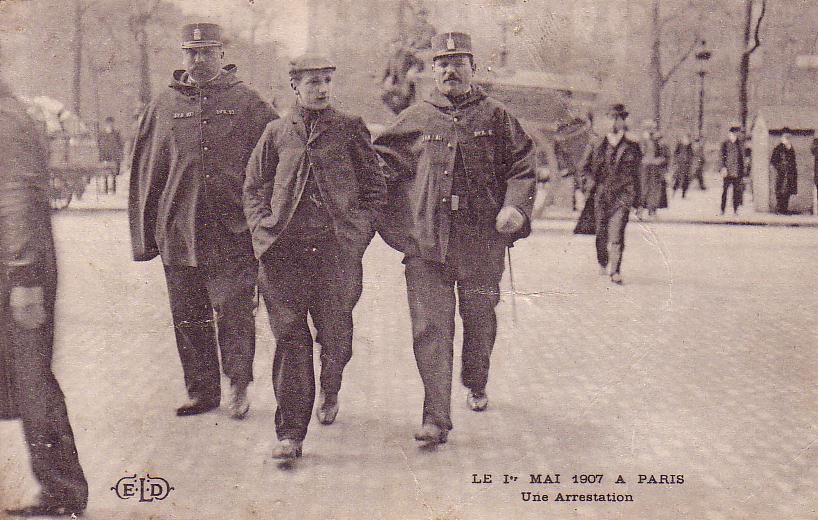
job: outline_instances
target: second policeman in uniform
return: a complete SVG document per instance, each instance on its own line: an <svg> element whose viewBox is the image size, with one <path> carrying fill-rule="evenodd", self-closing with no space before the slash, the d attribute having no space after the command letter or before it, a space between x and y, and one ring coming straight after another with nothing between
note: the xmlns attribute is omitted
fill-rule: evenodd
<svg viewBox="0 0 818 520"><path fill-rule="evenodd" d="M316 413L322 425L335 421L343 371L352 354L353 310L362 292L362 256L371 239L386 196L386 183L366 127L361 118L342 113L331 107L331 87L335 66L321 55L307 54L292 61L289 73L297 101L287 117L271 122L266 128L249 161L244 189L244 208L252 233L254 250L261 263L259 288L264 298L276 344L273 368L273 384L278 406L275 416L276 432L279 441L272 454L275 459L292 459L300 455L312 412L315 395L312 334L307 321L310 315L317 330L316 340L321 346L320 400Z"/></svg>
<svg viewBox="0 0 818 520"><path fill-rule="evenodd" d="M212 410L220 405L220 375L217 345L221 350L223 371L230 379L230 415L241 419L248 411L247 387L251 380L255 341L254 309L257 266L241 201L245 167L253 148L267 123L277 117L267 103L237 78L234 64L222 68L223 53L219 25L200 23L183 27L184 71L176 71L171 86L150 103L141 117L134 146L129 211L134 260L147 261L159 255L163 261L178 349L190 400L177 409L177 416L194 415Z"/></svg>
<svg viewBox="0 0 818 520"><path fill-rule="evenodd" d="M471 81L475 67L469 34L445 33L432 38L433 70L436 87L427 99L406 109L374 143L390 169L390 197L381 234L390 245L403 252L415 357L425 391L422 425L414 438L426 444L444 443L452 426L450 414L456 294L463 323L462 382L468 388L467 401L471 410L483 411L489 402L486 392L490 358L497 331L495 308L500 299L499 284L504 268L505 248L529 233L536 184L533 143L516 118Z"/></svg>

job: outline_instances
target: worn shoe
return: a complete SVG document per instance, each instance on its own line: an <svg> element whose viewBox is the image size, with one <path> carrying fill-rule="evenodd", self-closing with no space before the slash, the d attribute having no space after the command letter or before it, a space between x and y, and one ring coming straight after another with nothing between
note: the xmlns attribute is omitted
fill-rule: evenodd
<svg viewBox="0 0 818 520"><path fill-rule="evenodd" d="M622 277L620 273L613 273L611 276L611 282L618 285L622 285L623 281Z"/></svg>
<svg viewBox="0 0 818 520"><path fill-rule="evenodd" d="M196 415L208 412L219 407L220 403L220 399L218 397L214 398L192 398L190 399L176 410L176 416L189 416Z"/></svg>
<svg viewBox="0 0 818 520"><path fill-rule="evenodd" d="M435 424L427 423L422 425L422 426L414 435L415 440L430 445L445 444L447 441L448 431L441 428Z"/></svg>
<svg viewBox="0 0 818 520"><path fill-rule="evenodd" d="M485 391L477 392L470 390L467 395L467 405L472 411L479 412L483 411L487 408L488 404L488 399L487 395Z"/></svg>
<svg viewBox="0 0 818 520"><path fill-rule="evenodd" d="M292 460L302 456L302 441L299 441L291 439L281 439L274 448L271 455L273 459L282 460Z"/></svg>
<svg viewBox="0 0 818 520"><path fill-rule="evenodd" d="M83 507L47 502L42 502L16 509L6 509L5 513L14 517L42 517L81 516L85 508Z"/></svg>
<svg viewBox="0 0 818 520"><path fill-rule="evenodd" d="M231 418L239 420L243 419L249 411L250 404L247 395L248 383L235 383L230 385L230 396L229 409Z"/></svg>
<svg viewBox="0 0 818 520"><path fill-rule="evenodd" d="M322 390L319 395L319 402L316 411L316 416L322 425L331 425L335 420L339 410L338 397L338 393L326 393Z"/></svg>

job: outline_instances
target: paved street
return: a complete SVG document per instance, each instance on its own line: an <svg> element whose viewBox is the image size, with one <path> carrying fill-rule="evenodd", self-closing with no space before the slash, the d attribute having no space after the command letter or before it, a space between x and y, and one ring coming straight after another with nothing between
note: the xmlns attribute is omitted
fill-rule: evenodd
<svg viewBox="0 0 818 520"><path fill-rule="evenodd" d="M512 250L517 299L506 292L499 308L500 328L488 390L492 402L484 414L468 412L456 370L450 443L435 452L419 451L411 435L420 420L422 390L413 357L401 257L377 239L365 257L365 289L356 313L355 353L347 370L338 420L333 426L311 425L302 457L294 468L282 468L270 459L275 404L270 377L274 344L262 311L258 317L259 333L251 413L243 423L231 420L225 410L192 418L176 418L172 412L185 396L160 264L130 262L125 213L68 211L55 216L61 275L55 369L64 391L91 491L88 519L130 518L597 518L780 519L818 517L818 296L817 229L645 223L629 226L623 271L625 286L614 286L597 274L592 237L570 235L572 223L552 221ZM33 498L36 491L19 425L0 422L0 506L10 507ZM111 489L121 477L147 474L166 478L175 489L164 501L120 500ZM632 495L633 502L556 501L558 496L595 494ZM639 475L678 475L684 475L682 484L638 484ZM552 475L560 473L560 484L530 484L530 474ZM602 474L602 484L574 484L574 474ZM549 496L547 501L523 501L523 492ZM492 474L492 484L475 484L485 474ZM519 477L504 485L503 474Z"/></svg>

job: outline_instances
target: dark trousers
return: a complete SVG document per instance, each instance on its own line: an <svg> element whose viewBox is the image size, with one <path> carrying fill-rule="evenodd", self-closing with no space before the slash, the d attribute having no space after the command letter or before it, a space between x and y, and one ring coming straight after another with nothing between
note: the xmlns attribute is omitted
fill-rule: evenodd
<svg viewBox="0 0 818 520"><path fill-rule="evenodd" d="M306 435L315 399L315 383L313 361L313 337L307 322L310 315L317 332L315 340L321 345L320 359L321 363L320 384L325 393L339 393L343 372L352 355L353 325L352 312L362 292L362 269L361 258L341 250L332 236L308 241L278 243L262 257L259 287L264 299L276 344L273 366L273 386L278 405L275 416L277 439L303 440Z"/></svg>
<svg viewBox="0 0 818 520"><path fill-rule="evenodd" d="M183 370L186 388L190 397L220 399L220 378L218 350L220 350L223 371L235 384L246 384L253 380L252 368L255 349L255 293L258 265L252 255L241 259L234 259L207 267L164 266L177 345Z"/></svg>
<svg viewBox="0 0 818 520"><path fill-rule="evenodd" d="M703 166L697 166L694 170L692 180L697 181L699 186L700 190L705 190L706 188L704 182L704 170Z"/></svg>
<svg viewBox="0 0 818 520"><path fill-rule="evenodd" d="M453 363L453 345L455 330L455 288L463 327L461 380L464 386L474 391L483 391L487 385L491 353L496 339L497 323L495 308L500 298L499 285L504 268L505 245L495 237L482 235L474 231L453 226L446 263L440 263L413 256L404 258L407 289L412 326L414 354L425 392L422 420L424 424L434 424L445 430L452 429L450 413Z"/></svg>
<svg viewBox="0 0 818 520"><path fill-rule="evenodd" d="M789 210L788 209L789 205L790 193L784 193L776 192L776 213L781 214L788 214Z"/></svg>
<svg viewBox="0 0 818 520"><path fill-rule="evenodd" d="M682 198L685 198L690 182L690 169L678 168L675 176L674 177L673 189L674 194L680 187L682 191Z"/></svg>
<svg viewBox="0 0 818 520"><path fill-rule="evenodd" d="M732 187L732 203L734 212L736 212L741 203L741 178L728 176L723 178L723 189L721 197L721 212L724 213L726 206L728 188Z"/></svg>
<svg viewBox="0 0 818 520"><path fill-rule="evenodd" d="M79 462L72 429L68 417L64 396L51 368L54 330L53 315L55 290L46 288L46 312L49 321L36 330L26 330L14 325L8 306L8 295L3 295L1 315L3 336L0 340L6 374L11 380L11 393L16 414L22 421L25 438L29 448L33 471L41 486L41 494L44 501L72 506L84 510L88 499L88 485Z"/></svg>
<svg viewBox="0 0 818 520"><path fill-rule="evenodd" d="M598 192L595 202L596 248L598 263L604 267L611 265L610 274L620 273L622 258L625 246L625 230L630 216L630 207L614 198L607 197Z"/></svg>

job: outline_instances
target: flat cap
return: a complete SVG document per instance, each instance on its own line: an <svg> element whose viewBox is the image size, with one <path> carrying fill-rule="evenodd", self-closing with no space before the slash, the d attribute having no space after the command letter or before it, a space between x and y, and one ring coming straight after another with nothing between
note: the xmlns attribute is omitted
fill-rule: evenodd
<svg viewBox="0 0 818 520"><path fill-rule="evenodd" d="M289 66L289 74L292 75L302 72L320 70L329 70L333 71L337 68L328 58L322 55L313 53L307 53L299 56L290 61Z"/></svg>
<svg viewBox="0 0 818 520"><path fill-rule="evenodd" d="M183 26L181 34L182 48L187 49L207 47L222 46L222 29L218 24L210 23L191 23Z"/></svg>
<svg viewBox="0 0 818 520"><path fill-rule="evenodd" d="M473 56L472 47L472 43L470 35L462 32L448 32L435 35L431 39L431 46L433 53L432 59L436 59L444 56L462 54Z"/></svg>

